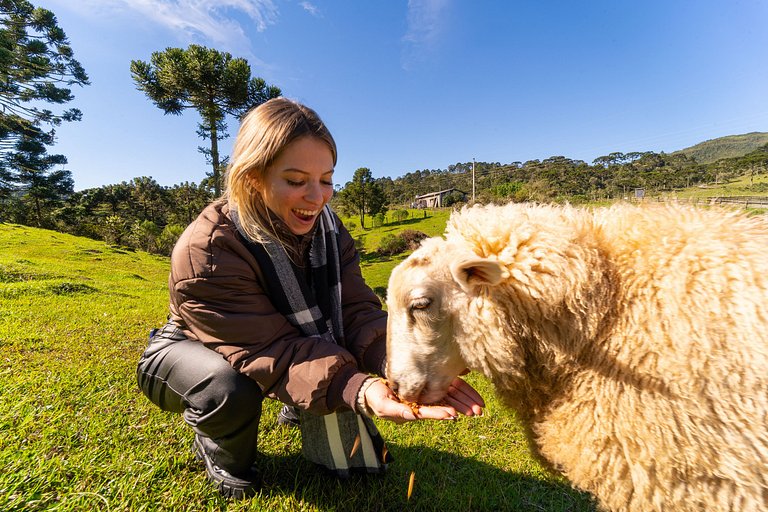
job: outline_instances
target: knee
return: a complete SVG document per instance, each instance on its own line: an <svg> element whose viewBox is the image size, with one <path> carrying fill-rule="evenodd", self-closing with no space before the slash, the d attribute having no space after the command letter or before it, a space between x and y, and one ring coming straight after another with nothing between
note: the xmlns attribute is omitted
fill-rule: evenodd
<svg viewBox="0 0 768 512"><path fill-rule="evenodd" d="M235 370L227 364L227 365L208 372L207 376L200 381L198 385L189 390L186 399L191 407L198 410L201 414L234 415L240 416L249 412L255 415L259 414L263 397L260 389L256 382Z"/></svg>

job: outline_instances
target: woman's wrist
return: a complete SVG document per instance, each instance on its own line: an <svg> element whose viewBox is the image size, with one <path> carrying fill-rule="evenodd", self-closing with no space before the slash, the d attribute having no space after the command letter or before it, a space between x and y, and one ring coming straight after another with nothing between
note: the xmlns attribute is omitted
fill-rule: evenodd
<svg viewBox="0 0 768 512"><path fill-rule="evenodd" d="M375 416L374 412L369 408L365 394L369 387L373 384L379 379L375 377L368 377L363 383L358 393L357 398L357 408L359 412L364 414L369 417Z"/></svg>

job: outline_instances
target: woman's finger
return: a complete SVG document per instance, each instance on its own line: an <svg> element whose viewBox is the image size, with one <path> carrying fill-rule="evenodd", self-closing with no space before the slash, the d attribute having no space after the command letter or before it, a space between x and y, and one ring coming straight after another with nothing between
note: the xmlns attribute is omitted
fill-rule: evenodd
<svg viewBox="0 0 768 512"><path fill-rule="evenodd" d="M462 379L457 377L454 380L449 388L449 394L453 388L467 397L470 402L484 407L485 405L484 401L481 395L468 383Z"/></svg>
<svg viewBox="0 0 768 512"><path fill-rule="evenodd" d="M453 407L447 406L419 406L417 415L418 419L447 420L453 420L457 418L457 412Z"/></svg>
<svg viewBox="0 0 768 512"><path fill-rule="evenodd" d="M462 414L466 416L472 416L475 414L472 408L471 404L467 404L461 401L456 399L450 395L446 395L443 400L447 404L453 407L457 411Z"/></svg>
<svg viewBox="0 0 768 512"><path fill-rule="evenodd" d="M482 409L485 405L483 400L477 391L461 379L456 378L452 383L444 400L463 414L469 416L478 415L482 415Z"/></svg>

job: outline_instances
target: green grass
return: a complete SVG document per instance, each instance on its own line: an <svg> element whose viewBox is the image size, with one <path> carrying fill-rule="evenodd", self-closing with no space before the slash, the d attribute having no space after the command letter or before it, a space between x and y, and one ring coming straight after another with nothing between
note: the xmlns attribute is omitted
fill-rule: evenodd
<svg viewBox="0 0 768 512"><path fill-rule="evenodd" d="M408 255L404 254L388 257L383 257L376 254L382 238L387 235L394 235L405 230L410 229L423 232L429 236L437 236L442 234L451 210L447 209L436 209L434 210L409 210L409 218L401 222L391 222L377 228L370 228L373 224L371 219L366 216L366 230L360 227L359 217L343 217L342 220L346 226L351 227L350 234L362 243L361 250L361 266L368 285L378 292L387 287L389 276L393 268Z"/></svg>
<svg viewBox="0 0 768 512"><path fill-rule="evenodd" d="M399 426L376 420L396 460L383 477L355 477L345 483L325 476L301 458L299 433L276 426L277 403L266 400L259 443L264 486L259 496L240 502L227 502L205 481L204 470L191 454L192 433L179 416L160 411L137 390L134 369L151 327L162 325L167 313L169 259L107 246L103 243L23 226L0 224L0 403L0 510L110 511L249 510L280 511L412 510L469 511L502 510L593 511L590 496L572 490L563 480L546 474L530 455L515 415L501 408L485 378L471 374L468 379L487 399L488 407L483 418L463 418L451 423L423 422ZM442 231L447 211L425 219L363 232L371 244L389 230L415 228L434 236ZM398 258L382 261L370 256L365 262L364 273L375 287L382 284ZM415 488L410 500L405 499L410 472L415 470Z"/></svg>
<svg viewBox="0 0 768 512"><path fill-rule="evenodd" d="M701 198L719 196L764 196L768 195L768 174L764 173L754 176L751 180L749 176L742 176L726 182L698 187L691 187L680 192L676 195L681 198Z"/></svg>
<svg viewBox="0 0 768 512"><path fill-rule="evenodd" d="M409 210L409 218L400 222L396 222L391 219L391 214L387 216L388 222L378 228L372 228L373 223L370 217L366 215L365 222L366 229L361 229L359 216L351 217L341 217L353 237L362 241L365 252L371 252L377 249L383 237L389 234L396 234L407 229L414 229L425 233L430 236L442 235L450 213L450 209L435 209L433 210Z"/></svg>

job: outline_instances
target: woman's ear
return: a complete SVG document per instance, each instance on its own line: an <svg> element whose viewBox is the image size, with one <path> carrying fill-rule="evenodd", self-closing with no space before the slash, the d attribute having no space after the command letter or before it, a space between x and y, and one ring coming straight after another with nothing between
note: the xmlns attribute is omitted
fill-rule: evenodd
<svg viewBox="0 0 768 512"><path fill-rule="evenodd" d="M261 192L261 181L258 176L254 173L248 175L248 181L249 185L254 191Z"/></svg>
<svg viewBox="0 0 768 512"><path fill-rule="evenodd" d="M505 276L506 270L497 260L479 257L475 256L459 260L450 264L450 271L454 279L466 293L470 293L476 286L491 286L499 284Z"/></svg>

